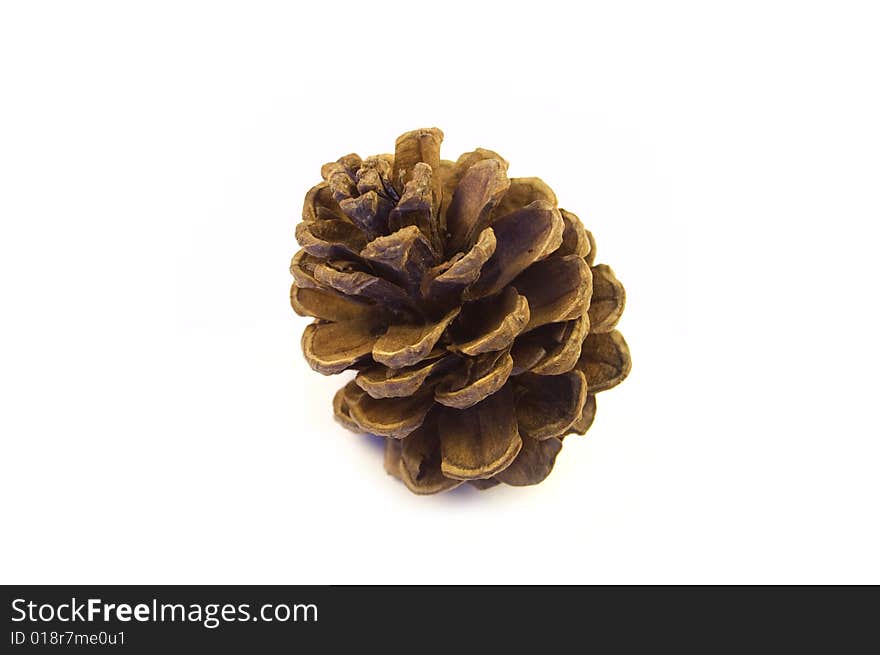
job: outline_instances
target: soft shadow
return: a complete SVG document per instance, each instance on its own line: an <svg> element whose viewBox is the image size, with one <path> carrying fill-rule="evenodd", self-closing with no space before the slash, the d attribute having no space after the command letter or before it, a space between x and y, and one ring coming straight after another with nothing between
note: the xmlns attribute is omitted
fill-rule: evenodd
<svg viewBox="0 0 880 655"><path fill-rule="evenodd" d="M374 434L365 433L360 435L368 445L371 448L379 452L384 459L385 438Z"/></svg>
<svg viewBox="0 0 880 655"><path fill-rule="evenodd" d="M458 504L471 503L478 499L483 500L487 499L487 494L491 495L497 488L485 490L480 490L466 483L456 488L437 495L433 497L439 502L451 504Z"/></svg>

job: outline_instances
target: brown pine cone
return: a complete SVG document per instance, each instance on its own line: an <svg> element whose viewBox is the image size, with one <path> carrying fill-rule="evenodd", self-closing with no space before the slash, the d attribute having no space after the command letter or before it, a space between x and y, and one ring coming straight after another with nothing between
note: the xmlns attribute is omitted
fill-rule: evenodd
<svg viewBox="0 0 880 655"><path fill-rule="evenodd" d="M304 332L301 346L312 369L328 375L355 368L357 377L337 392L333 404L337 419L351 430L386 436L385 468L414 492L424 494L449 490L467 481L483 489L501 482L516 486L536 484L549 475L566 433L585 434L595 417L595 394L619 384L631 370L629 351L621 334L614 329L624 307L625 291L606 264L594 265L595 241L574 214L558 208L554 192L538 178L507 178L508 163L496 153L482 148L463 155L455 162L440 159L441 130L433 128L411 131L396 139L395 153L365 158L350 154L322 167L323 181L308 192L296 237L302 249L292 259L291 303L296 313L317 319Z"/></svg>

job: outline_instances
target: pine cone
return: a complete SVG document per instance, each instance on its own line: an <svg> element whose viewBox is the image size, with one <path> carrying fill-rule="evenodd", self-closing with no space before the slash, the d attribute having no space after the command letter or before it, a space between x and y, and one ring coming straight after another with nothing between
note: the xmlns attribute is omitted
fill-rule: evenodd
<svg viewBox="0 0 880 655"><path fill-rule="evenodd" d="M296 237L302 249L292 258L291 304L298 314L316 318L301 337L304 355L314 370L327 375L354 368L357 377L337 392L333 404L337 420L350 429L386 437L385 468L415 493L437 493L469 481L482 489L501 482L519 486L539 483L550 473L566 433L586 433L596 411L595 394L615 386L627 376L631 366L627 344L614 328L624 308L624 289L607 265L594 265L595 242L576 215L559 208L553 191L538 178L507 178L508 163L495 152L478 148L453 162L440 159L441 130L434 128L411 131L396 139L395 153L362 159L353 153L321 168L324 181L308 191Z"/></svg>

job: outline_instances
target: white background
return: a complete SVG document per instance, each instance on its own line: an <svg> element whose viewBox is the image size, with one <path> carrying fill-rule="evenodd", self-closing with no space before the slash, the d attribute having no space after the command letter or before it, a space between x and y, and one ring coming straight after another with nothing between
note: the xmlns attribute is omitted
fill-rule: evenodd
<svg viewBox="0 0 880 655"><path fill-rule="evenodd" d="M7 583L540 583L880 583L877 256L880 209L880 25L876 4L843 2L389 3L5 2L0 10L0 270L2 285L0 336L0 581ZM599 260L612 265L629 292L621 327L633 351L634 371L624 385L599 396L597 420L586 438L569 437L552 476L538 487L416 497L382 471L380 448L332 422L330 400L345 376L325 378L309 370L298 347L305 323L288 308L289 266L303 194L319 177L320 165L352 150L364 155L390 151L399 132L434 124L446 131L445 158L483 145L511 161L511 175L540 175L597 236Z"/></svg>

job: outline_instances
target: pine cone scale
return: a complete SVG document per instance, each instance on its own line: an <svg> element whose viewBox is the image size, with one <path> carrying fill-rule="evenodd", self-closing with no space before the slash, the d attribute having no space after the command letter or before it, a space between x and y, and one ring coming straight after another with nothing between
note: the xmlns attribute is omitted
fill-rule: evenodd
<svg viewBox="0 0 880 655"><path fill-rule="evenodd" d="M526 326L530 318L529 301L512 287L507 287L501 294L462 305L460 319L452 326L450 335L453 339L449 349L471 356L475 356L509 347Z"/></svg>
<svg viewBox="0 0 880 655"><path fill-rule="evenodd" d="M513 369L513 360L508 350L497 352L490 352L477 358L466 360L465 364L457 369L456 374L450 375L436 387L434 394L435 401L443 405L457 409L466 409L476 404L497 391L506 383Z"/></svg>
<svg viewBox="0 0 880 655"><path fill-rule="evenodd" d="M562 448L562 441L556 437L540 441L529 437L522 437L522 447L516 459L506 468L496 474L497 479L508 485L515 486L525 486L538 484L548 477L553 468L557 456Z"/></svg>
<svg viewBox="0 0 880 655"><path fill-rule="evenodd" d="M421 426L433 404L431 389L421 389L411 396L375 399L365 392L355 382L350 382L346 387L344 399L346 404L349 418L365 432L387 437L402 439Z"/></svg>
<svg viewBox="0 0 880 655"><path fill-rule="evenodd" d="M517 378L518 386L518 393L516 405L517 420L521 434L539 440L557 437L567 432L580 416L587 396L587 379L579 370L573 370L562 375L550 376L539 376L529 373L525 373Z"/></svg>
<svg viewBox="0 0 880 655"><path fill-rule="evenodd" d="M516 457L522 445L513 408L513 392L506 384L503 388L467 410L444 408L439 411L438 421L441 451L441 471L446 477L463 480L491 477L508 466Z"/></svg>
<svg viewBox="0 0 880 655"><path fill-rule="evenodd" d="M506 166L495 159L485 159L473 165L462 177L453 196L446 214L446 229L448 234L447 253L455 253L466 249L480 231L488 226L489 216L509 187L510 182L506 175Z"/></svg>
<svg viewBox="0 0 880 655"><path fill-rule="evenodd" d="M396 139L392 170L392 181L398 192L402 193L406 183L412 180L416 167L420 163L427 164L431 170L437 170L440 162L440 148L444 135L438 128L423 128L405 133Z"/></svg>
<svg viewBox="0 0 880 655"><path fill-rule="evenodd" d="M449 325L459 314L461 309L456 307L435 323L411 324L392 324L376 342L372 350L373 360L392 368L400 368L416 364L424 359L432 350Z"/></svg>
<svg viewBox="0 0 880 655"><path fill-rule="evenodd" d="M574 255L546 259L536 263L516 279L512 284L517 291L528 299L530 310L530 318L525 331L530 331L545 325L574 319L588 312L592 287L592 274L585 260Z"/></svg>
<svg viewBox="0 0 880 655"><path fill-rule="evenodd" d="M423 281L422 292L428 304L440 307L444 307L460 302L463 291L480 277L483 267L493 254L497 246L497 242L494 232L491 228L486 228L479 236L476 242L467 254L462 254L432 269Z"/></svg>
<svg viewBox="0 0 880 655"><path fill-rule="evenodd" d="M331 322L317 322L307 326L303 334L301 344L305 357L314 370L324 374L334 374L342 371L371 355L375 344L379 338L381 327L374 319L368 318Z"/></svg>
<svg viewBox="0 0 880 655"><path fill-rule="evenodd" d="M491 227L496 241L494 253L484 265L479 279L469 287L466 293L466 299L473 299L497 293L539 259L544 252L556 239L557 234L561 237L563 227L561 216L557 210L542 201L536 201L528 206L496 220Z"/></svg>
<svg viewBox="0 0 880 655"><path fill-rule="evenodd" d="M374 398L381 398L409 396L417 392L428 379L456 368L459 362L459 358L442 350L436 350L434 358L430 357L412 366L395 369L380 365L371 366L359 372L354 380L356 384Z"/></svg>

